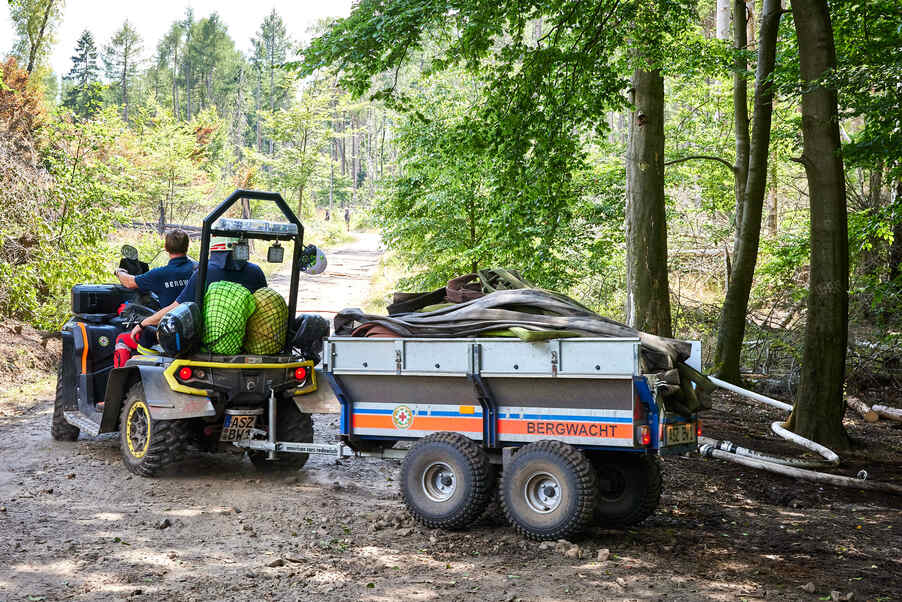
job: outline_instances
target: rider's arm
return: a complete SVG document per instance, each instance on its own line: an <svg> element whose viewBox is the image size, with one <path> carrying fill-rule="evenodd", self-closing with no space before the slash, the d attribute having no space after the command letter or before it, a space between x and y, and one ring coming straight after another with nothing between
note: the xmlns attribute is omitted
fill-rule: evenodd
<svg viewBox="0 0 902 602"><path fill-rule="evenodd" d="M132 337L136 342L140 336L140 332L144 327L157 325L165 314L180 304L178 301L174 301L169 305L161 309L152 315L145 318L132 330Z"/></svg>
<svg viewBox="0 0 902 602"><path fill-rule="evenodd" d="M122 285L130 289L137 289L138 286L135 280L135 277L131 275L122 268L119 268L114 272Z"/></svg>

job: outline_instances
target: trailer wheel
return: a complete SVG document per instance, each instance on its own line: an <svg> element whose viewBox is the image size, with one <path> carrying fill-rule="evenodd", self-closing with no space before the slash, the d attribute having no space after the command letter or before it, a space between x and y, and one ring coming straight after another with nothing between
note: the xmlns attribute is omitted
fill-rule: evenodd
<svg viewBox="0 0 902 602"><path fill-rule="evenodd" d="M292 400L279 403L277 409L277 441L308 443L313 441L314 429L311 415L300 411ZM309 458L309 454L282 452L278 453L276 460L267 460L267 451L249 451L248 456L258 471L264 472L288 470L298 470L304 466ZM264 420L268 419L264 414Z"/></svg>
<svg viewBox="0 0 902 602"><path fill-rule="evenodd" d="M189 435L187 422L183 420L153 420L144 396L143 384L139 381L130 388L122 407L120 417L120 448L124 464L130 472L145 477L153 477L170 464L180 461Z"/></svg>
<svg viewBox="0 0 902 602"><path fill-rule="evenodd" d="M79 434L79 428L72 425L67 422L63 413L66 399L70 395L74 394L74 392L67 393L65 389L64 372L62 361L58 364L56 392L51 427L51 434L54 440L61 441L77 441Z"/></svg>
<svg viewBox="0 0 902 602"><path fill-rule="evenodd" d="M442 432L432 434L418 441L409 451L403 461L401 476L401 491L406 507L417 521L430 528L460 529L475 521L484 511L491 495L491 469L487 455L477 443L460 434Z"/></svg>
<svg viewBox="0 0 902 602"><path fill-rule="evenodd" d="M590 522L596 499L596 477L591 465L583 453L569 445L558 441L544 440L523 446L503 470L501 488L501 499L506 517L513 527L524 536L536 540L552 540L566 538L582 531Z"/></svg>
<svg viewBox="0 0 902 602"><path fill-rule="evenodd" d="M593 458L599 484L599 494L595 512L595 521L602 526L630 526L638 523L654 513L659 503L662 489L662 472L660 459L656 456L641 454L606 454L602 453Z"/></svg>

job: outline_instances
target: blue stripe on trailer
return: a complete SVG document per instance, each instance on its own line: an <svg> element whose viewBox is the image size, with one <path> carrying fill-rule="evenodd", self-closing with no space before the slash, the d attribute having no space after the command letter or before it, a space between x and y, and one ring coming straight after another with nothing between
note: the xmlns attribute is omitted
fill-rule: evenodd
<svg viewBox="0 0 902 602"><path fill-rule="evenodd" d="M569 421L580 421L618 423L632 423L632 418L597 416L564 415L542 414L523 414L521 419L530 420L546 420Z"/></svg>
<svg viewBox="0 0 902 602"><path fill-rule="evenodd" d="M385 409L363 408L356 407L353 409L353 413L358 414L364 414L387 415L391 415L394 411L390 409Z"/></svg>
<svg viewBox="0 0 902 602"><path fill-rule="evenodd" d="M458 411L439 411L433 410L430 415L432 416L455 417L466 417L481 418L483 413L464 414Z"/></svg>

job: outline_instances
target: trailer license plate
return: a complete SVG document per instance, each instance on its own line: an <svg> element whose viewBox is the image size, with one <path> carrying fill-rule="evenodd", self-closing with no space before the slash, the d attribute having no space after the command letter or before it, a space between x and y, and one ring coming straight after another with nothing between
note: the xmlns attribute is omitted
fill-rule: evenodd
<svg viewBox="0 0 902 602"><path fill-rule="evenodd" d="M220 440L227 442L233 442L249 438L256 422L256 416L250 415L226 415L224 422Z"/></svg>
<svg viewBox="0 0 902 602"><path fill-rule="evenodd" d="M666 446L688 444L696 442L696 429L694 423L680 423L678 424L668 424L666 430Z"/></svg>

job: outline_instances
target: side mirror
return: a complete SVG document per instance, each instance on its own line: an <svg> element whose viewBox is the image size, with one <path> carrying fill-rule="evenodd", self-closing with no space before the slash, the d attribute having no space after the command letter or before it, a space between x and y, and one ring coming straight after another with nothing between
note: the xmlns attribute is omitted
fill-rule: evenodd
<svg viewBox="0 0 902 602"><path fill-rule="evenodd" d="M132 260L137 260L139 256L137 249L133 246L128 244L124 244L121 248L121 253L122 257Z"/></svg>
<svg viewBox="0 0 902 602"><path fill-rule="evenodd" d="M268 249L267 256L267 261L270 263L282 263L284 258L284 248L276 242Z"/></svg>
<svg viewBox="0 0 902 602"><path fill-rule="evenodd" d="M325 254L318 248L314 245L307 245L302 252L300 260L301 262L301 271L313 275L322 273L327 268L327 262Z"/></svg>

